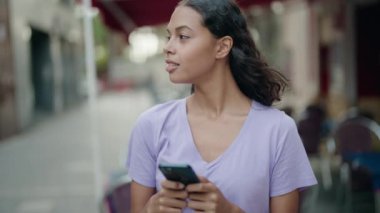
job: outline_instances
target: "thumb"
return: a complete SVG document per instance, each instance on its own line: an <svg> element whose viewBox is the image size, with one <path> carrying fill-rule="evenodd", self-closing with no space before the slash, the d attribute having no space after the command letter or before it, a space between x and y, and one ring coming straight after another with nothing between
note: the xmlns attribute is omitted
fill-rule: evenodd
<svg viewBox="0 0 380 213"><path fill-rule="evenodd" d="M206 183L210 182L206 177L202 176L198 176L199 179L201 183Z"/></svg>

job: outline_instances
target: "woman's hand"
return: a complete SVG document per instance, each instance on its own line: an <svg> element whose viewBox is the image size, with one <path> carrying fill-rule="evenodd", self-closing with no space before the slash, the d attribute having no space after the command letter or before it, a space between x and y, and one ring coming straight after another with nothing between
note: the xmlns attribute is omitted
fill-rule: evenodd
<svg viewBox="0 0 380 213"><path fill-rule="evenodd" d="M199 177L201 183L193 184L187 186L186 189L189 194L189 198L187 206L192 209L196 212L221 213L225 213L244 212L240 208L231 203L226 199L218 188L218 187L204 177Z"/></svg>
<svg viewBox="0 0 380 213"><path fill-rule="evenodd" d="M150 198L145 208L147 213L161 213L159 212L168 213L181 213L182 209L186 207L186 198L189 196L185 189L184 185L178 182L169 181L165 180L161 182L162 189Z"/></svg>

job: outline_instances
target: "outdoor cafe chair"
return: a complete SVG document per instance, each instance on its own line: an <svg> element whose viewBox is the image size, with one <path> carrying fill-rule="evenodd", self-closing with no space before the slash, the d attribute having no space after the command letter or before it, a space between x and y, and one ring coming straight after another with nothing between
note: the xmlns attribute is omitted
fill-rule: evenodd
<svg viewBox="0 0 380 213"><path fill-rule="evenodd" d="M380 152L374 151L375 144L380 142L380 126L373 120L359 114L348 114L336 127L328 142L327 146L332 154L339 155L341 159L341 163L339 171L340 179L338 190L336 191L338 199L342 201L344 208L344 212L380 212L379 205L376 201L376 196L380 197ZM329 172L331 177L331 167L330 170L323 170Z"/></svg>
<svg viewBox="0 0 380 213"><path fill-rule="evenodd" d="M107 184L106 188L105 193L101 201L101 213L130 213L131 198L130 191L131 184L131 180L127 175L126 171L122 171L111 175L110 179Z"/></svg>

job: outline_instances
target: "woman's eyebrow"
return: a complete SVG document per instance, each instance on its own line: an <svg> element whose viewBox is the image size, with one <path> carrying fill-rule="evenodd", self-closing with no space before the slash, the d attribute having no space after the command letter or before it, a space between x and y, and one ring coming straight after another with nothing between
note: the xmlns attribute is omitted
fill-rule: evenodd
<svg viewBox="0 0 380 213"><path fill-rule="evenodd" d="M184 29L189 29L187 30L193 31L189 26L185 25L182 25L175 28L176 33L177 32L180 31ZM167 29L167 32L170 33L170 31L171 30Z"/></svg>

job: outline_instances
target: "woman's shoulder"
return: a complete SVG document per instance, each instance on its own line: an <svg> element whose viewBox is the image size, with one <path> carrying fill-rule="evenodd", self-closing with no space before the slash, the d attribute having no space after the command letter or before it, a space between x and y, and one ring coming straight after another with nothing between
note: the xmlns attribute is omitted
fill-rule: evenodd
<svg viewBox="0 0 380 213"><path fill-rule="evenodd" d="M263 121L266 121L271 124L277 126L284 128L291 128L295 127L295 122L293 118L292 118L283 111L273 106L266 106L261 104L257 102L253 102L253 109L256 113L256 117L263 119Z"/></svg>
<svg viewBox="0 0 380 213"><path fill-rule="evenodd" d="M177 100L173 100L162 103L157 104L148 109L140 115L144 117L149 116L147 117L151 116L164 115L170 113L174 110L178 110L181 107L184 100L182 99L175 99Z"/></svg>

